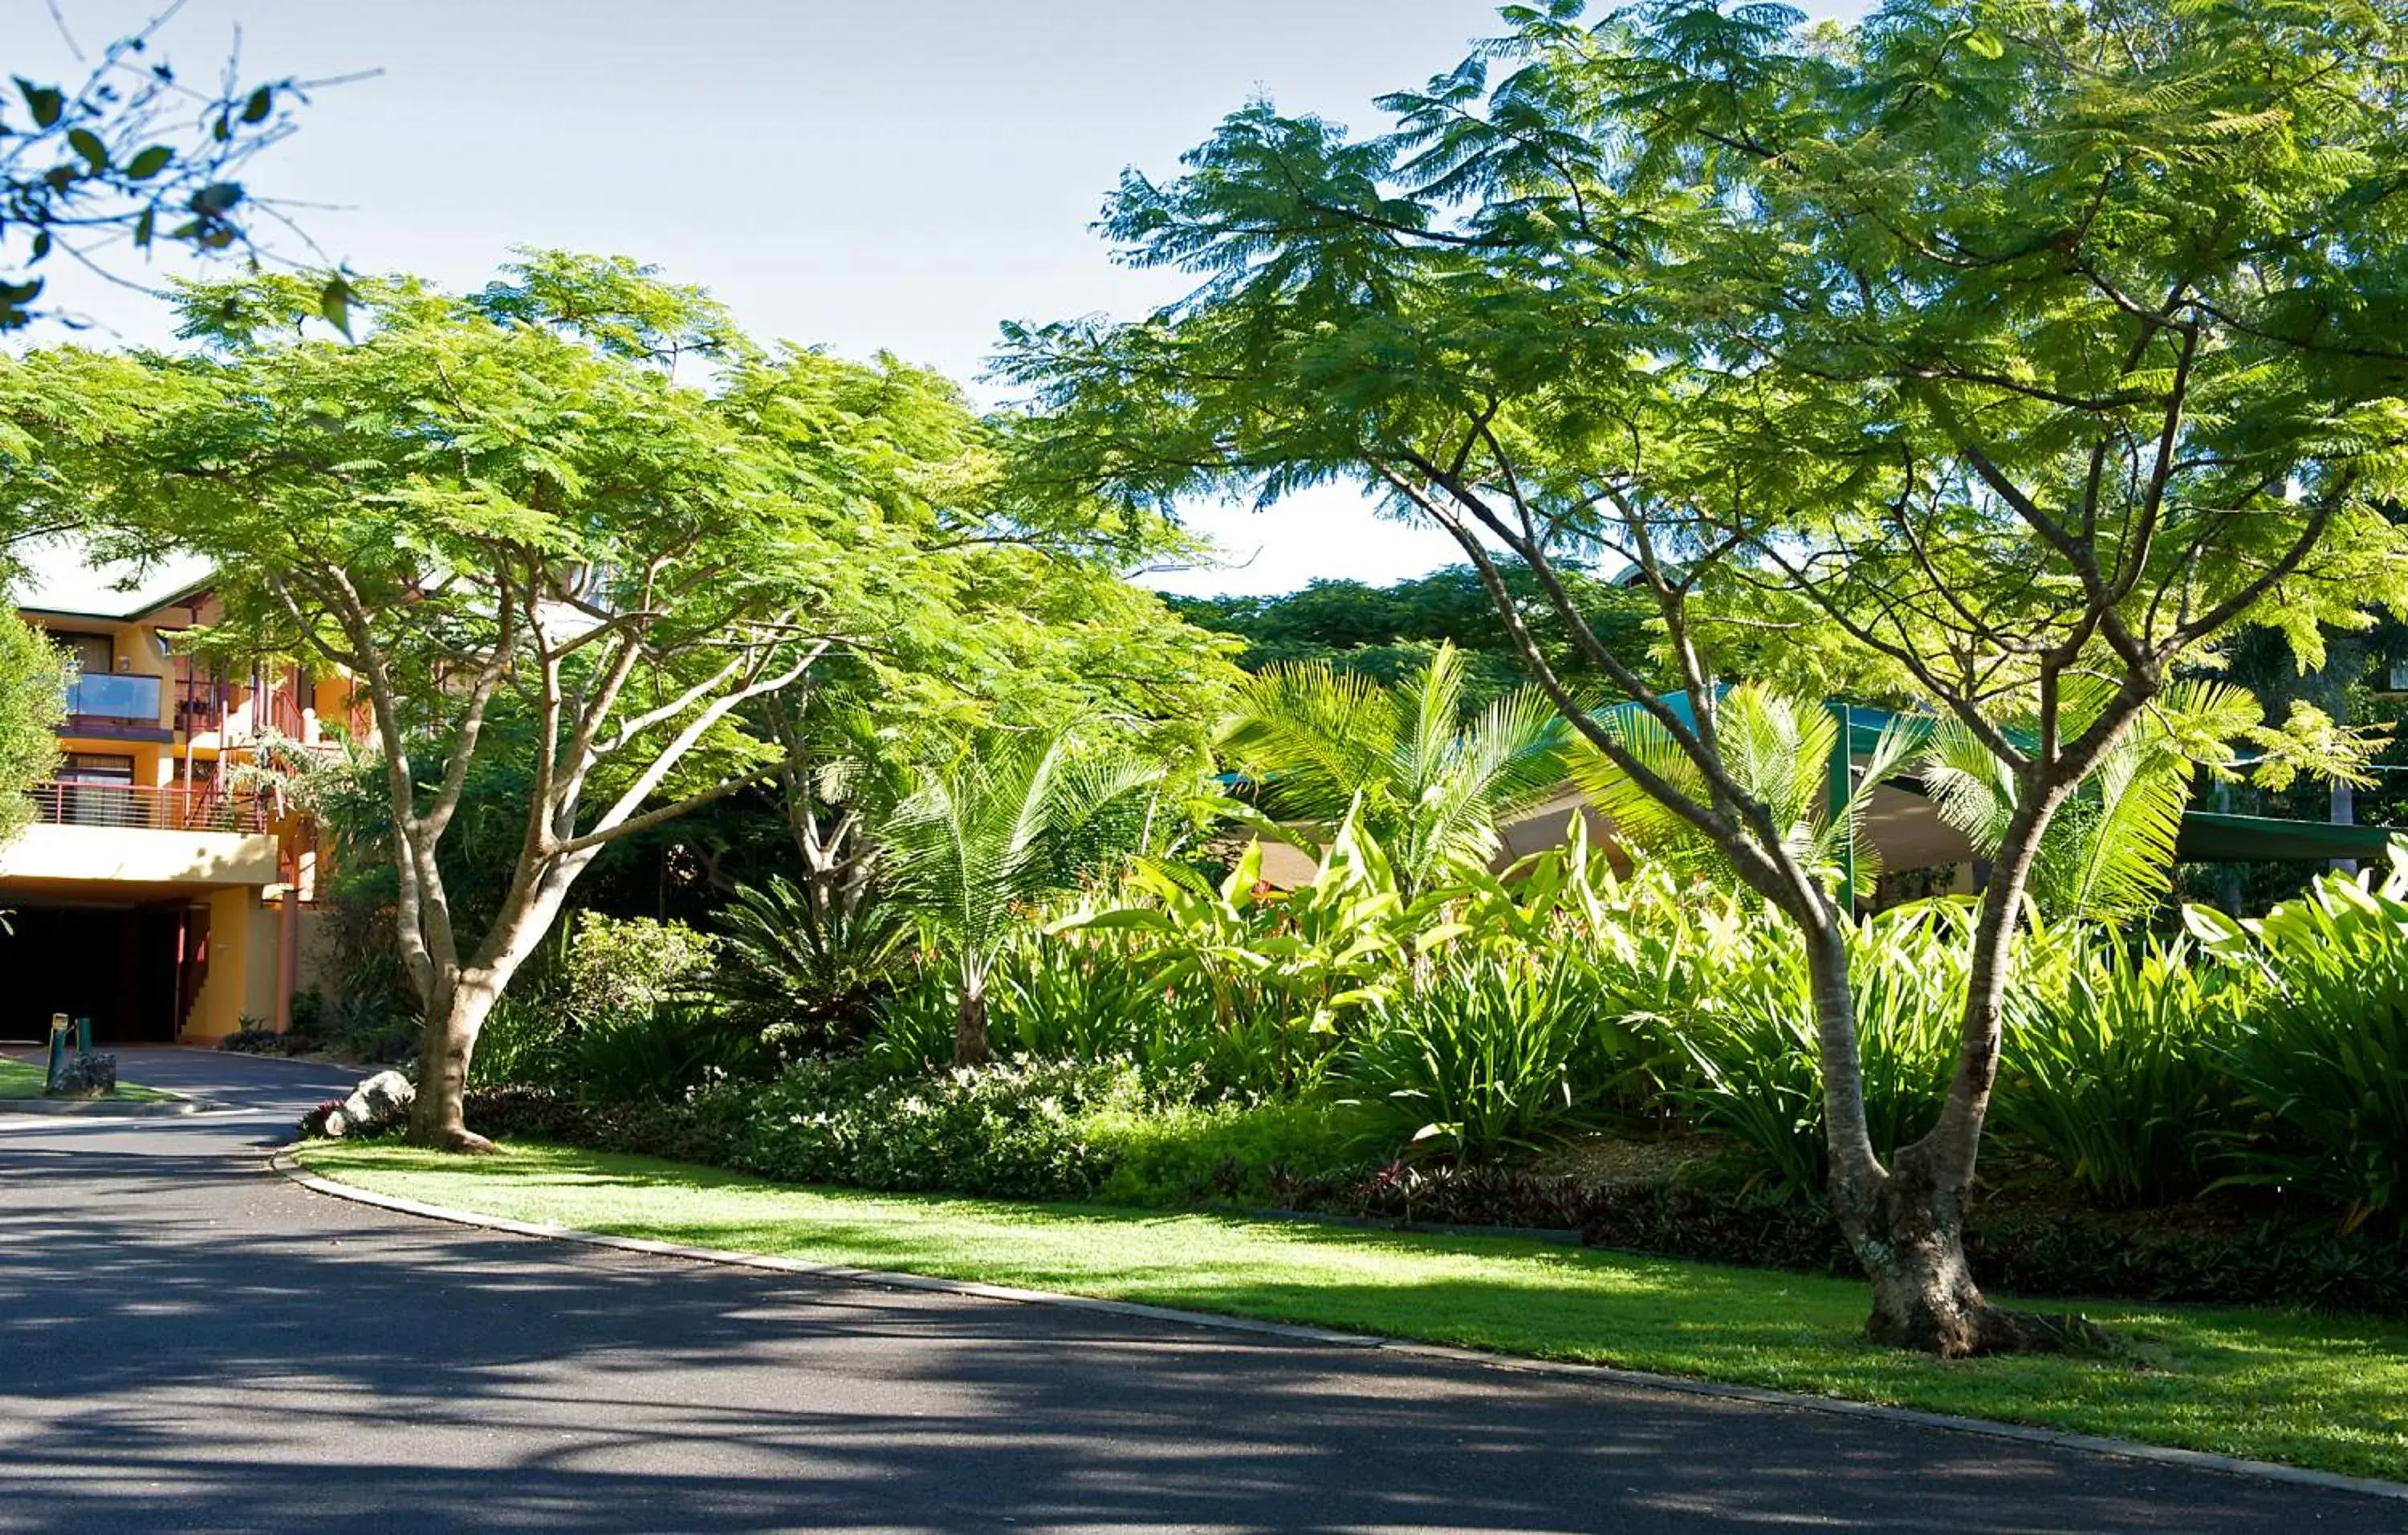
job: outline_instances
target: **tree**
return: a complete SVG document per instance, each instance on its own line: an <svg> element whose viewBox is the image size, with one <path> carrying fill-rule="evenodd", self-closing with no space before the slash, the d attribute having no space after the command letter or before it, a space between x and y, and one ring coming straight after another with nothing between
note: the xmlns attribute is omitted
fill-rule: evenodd
<svg viewBox="0 0 2408 1535"><path fill-rule="evenodd" d="M154 48L177 7L170 6L142 30L108 43L80 82L41 82L15 76L15 102L0 99L0 333L22 327L34 319L47 281L34 270L61 254L121 282L124 279L103 264L108 245L120 241L146 255L162 241L207 253L243 251L256 259L258 220L287 221L250 192L243 175L249 161L294 131L294 110L315 86L288 78L245 82L232 59L215 84L194 88ZM347 327L355 293L340 272L317 279L317 310L338 327Z"/></svg>
<svg viewBox="0 0 2408 1535"><path fill-rule="evenodd" d="M971 740L956 762L929 773L881 828L880 840L887 886L953 954L960 977L953 1063L973 1066L990 1059L986 984L995 961L1033 904L1074 889L1081 880L1144 846L1165 779L1161 768L1122 750L1081 751L1070 731L1046 735L987 733Z"/></svg>
<svg viewBox="0 0 2408 1535"><path fill-rule="evenodd" d="M850 365L810 351L753 349L700 291L667 284L631 262L536 252L481 293L459 298L408 280L374 284L375 331L356 346L310 337L308 284L274 275L186 290L187 328L207 350L175 358L47 351L0 369L0 406L35 448L7 483L17 500L72 505L126 552L190 548L213 558L227 615L205 643L223 652L294 655L353 678L380 756L401 955L423 1010L423 1080L411 1135L436 1147L480 1148L462 1115L468 1065L486 1013L603 850L765 778L779 752L746 726L751 708L803 684L835 653L889 670L898 692L929 685L912 666L1002 667L1006 651L960 621L959 592L992 581L998 552L1039 558L986 508L996 476L988 433L944 380L891 363ZM509 817L508 876L481 929L464 928L443 856L468 788L509 747L524 788L487 810ZM711 364L707 385L679 381L681 359Z"/></svg>
<svg viewBox="0 0 2408 1535"><path fill-rule="evenodd" d="M1500 848L1499 824L1548 798L1562 783L1564 730L1544 696L1527 686L1498 697L1476 714L1465 710L1465 653L1442 642L1427 662L1394 689L1320 662L1275 665L1242 686L1224 728L1223 742L1234 764L1258 780L1262 807L1275 817L1333 828L1353 813L1385 851L1407 895L1451 872L1485 868Z"/></svg>
<svg viewBox="0 0 2408 1535"><path fill-rule="evenodd" d="M56 730L64 716L65 675L63 654L12 611L0 613L0 847L17 835L33 820L34 806L27 791L54 775L61 756Z"/></svg>
<svg viewBox="0 0 2408 1535"><path fill-rule="evenodd" d="M1457 566L1380 588L1349 580L1316 579L1298 591L1271 596L1171 597L1168 605L1192 624L1241 637L1247 643L1240 664L1252 672L1285 662L1322 661L1394 686L1426 663L1439 643L1453 643L1467 662L1466 696L1479 706L1528 681L1511 639L1472 567ZM1642 647L1653 605L1645 595L1575 570L1566 570L1564 582L1593 628L1629 648ZM1533 581L1508 570L1508 581L1535 640L1566 681L1598 681ZM1659 680L1662 687L1674 685L1667 674Z"/></svg>
<svg viewBox="0 0 2408 1535"><path fill-rule="evenodd" d="M2361 619L2352 600L2408 603L2408 558L2379 506L2408 468L2401 323L2408 162L2400 23L2391 7L1891 0L1852 27L1805 28L1789 9L1670 2L1584 20L1575 0L1512 9L1512 36L1422 88L1386 99L1398 131L1368 139L1256 103L1232 116L1170 183L1127 176L1103 223L1131 259L1200 273L1191 295L1141 322L1010 328L1002 365L1051 415L1054 473L1112 485L1133 499L1353 479L1452 534L1480 574L1527 668L1602 756L1717 848L1747 886L1794 922L1810 965L1837 1222L1872 1283L1874 1338L1944 1355L2058 1345L2064 1329L1988 1305L1965 1262L1961 1227L1997 1067L2007 959L2034 862L2057 811L2159 699L2178 667L2239 627L2273 625L2303 654ZM1842 906L1734 768L1717 713L1719 680L1741 664L1795 695L1883 700L1956 721L2016 782L1972 942L1960 1043L1938 1126L1908 1146L1876 1148L1864 1113ZM1696 794L1647 767L1579 702L1519 619L1504 571L1529 573L1589 663L1651 715L1692 768ZM1688 708L1650 698L1638 657L1586 626L1560 575L1603 548L1636 565Z"/></svg>

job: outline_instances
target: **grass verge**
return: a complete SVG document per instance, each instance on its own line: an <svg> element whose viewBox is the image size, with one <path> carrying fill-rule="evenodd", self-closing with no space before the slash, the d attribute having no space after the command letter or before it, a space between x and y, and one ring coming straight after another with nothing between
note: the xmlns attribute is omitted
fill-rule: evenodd
<svg viewBox="0 0 2408 1535"><path fill-rule="evenodd" d="M45 1069L0 1056L0 1100L42 1097L46 1078ZM108 1098L126 1101L160 1101L175 1099L178 1095L121 1081Z"/></svg>
<svg viewBox="0 0 2408 1535"><path fill-rule="evenodd" d="M1216 1216L803 1188L659 1160L528 1144L472 1161L387 1144L315 1143L299 1154L309 1170L375 1191L510 1218L622 1235L898 1271L1040 1288L1731 1382L2100 1434L2350 1473L2408 1480L2408 1323L2279 1312L2104 1304L2082 1309L2114 1330L2127 1347L2116 1358L2010 1357L1945 1363L1875 1347L1862 1341L1863 1288L1831 1279L1482 1238L1443 1238Z"/></svg>

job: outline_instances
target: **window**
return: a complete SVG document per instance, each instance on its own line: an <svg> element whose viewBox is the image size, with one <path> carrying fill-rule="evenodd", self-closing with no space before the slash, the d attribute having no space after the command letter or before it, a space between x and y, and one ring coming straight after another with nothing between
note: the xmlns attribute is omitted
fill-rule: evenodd
<svg viewBox="0 0 2408 1535"><path fill-rule="evenodd" d="M135 760L132 756L84 753L70 753L64 756L59 776L62 782L80 783L131 785L134 781Z"/></svg>
<svg viewBox="0 0 2408 1535"><path fill-rule="evenodd" d="M80 673L86 677L109 675L114 669L114 641L110 636L80 633L55 633L51 636L75 656Z"/></svg>

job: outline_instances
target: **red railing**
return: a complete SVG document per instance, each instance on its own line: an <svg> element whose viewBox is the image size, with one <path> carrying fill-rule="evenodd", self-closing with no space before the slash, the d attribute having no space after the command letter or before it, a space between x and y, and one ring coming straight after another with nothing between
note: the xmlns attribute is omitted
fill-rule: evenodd
<svg viewBox="0 0 2408 1535"><path fill-rule="evenodd" d="M271 729L296 742L304 739L305 724L303 710L287 680L269 684L252 695L252 723L254 729Z"/></svg>
<svg viewBox="0 0 2408 1535"><path fill-rule="evenodd" d="M177 785L159 786L67 782L37 784L29 792L39 824L179 831L259 832L268 829L267 806L256 798L231 800L206 787Z"/></svg>

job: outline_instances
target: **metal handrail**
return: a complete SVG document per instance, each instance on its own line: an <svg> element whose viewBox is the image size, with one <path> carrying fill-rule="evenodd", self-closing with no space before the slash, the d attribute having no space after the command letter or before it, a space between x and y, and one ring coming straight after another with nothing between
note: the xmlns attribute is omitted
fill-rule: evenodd
<svg viewBox="0 0 2408 1535"><path fill-rule="evenodd" d="M208 786L165 785L160 786L55 780L35 785L27 792L35 806L36 823L49 825L179 831L255 832L268 830L269 817L266 803L255 797L228 798Z"/></svg>

